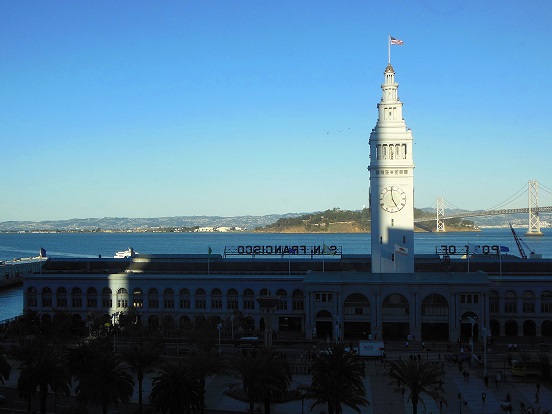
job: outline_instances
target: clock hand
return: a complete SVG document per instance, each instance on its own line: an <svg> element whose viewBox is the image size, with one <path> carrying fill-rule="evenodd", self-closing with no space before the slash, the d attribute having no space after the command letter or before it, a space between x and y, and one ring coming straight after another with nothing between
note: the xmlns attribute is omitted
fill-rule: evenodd
<svg viewBox="0 0 552 414"><path fill-rule="evenodd" d="M394 198L393 194L393 190L391 187L391 198L393 202L395 205L395 207L398 207L398 205Z"/></svg>

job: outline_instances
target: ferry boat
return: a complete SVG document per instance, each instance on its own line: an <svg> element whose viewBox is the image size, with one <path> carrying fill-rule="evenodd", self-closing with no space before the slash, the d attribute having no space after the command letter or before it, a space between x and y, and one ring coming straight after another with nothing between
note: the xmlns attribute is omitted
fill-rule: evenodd
<svg viewBox="0 0 552 414"><path fill-rule="evenodd" d="M123 251L116 252L114 258L129 258L133 257L137 254L132 247L129 247L127 250Z"/></svg>

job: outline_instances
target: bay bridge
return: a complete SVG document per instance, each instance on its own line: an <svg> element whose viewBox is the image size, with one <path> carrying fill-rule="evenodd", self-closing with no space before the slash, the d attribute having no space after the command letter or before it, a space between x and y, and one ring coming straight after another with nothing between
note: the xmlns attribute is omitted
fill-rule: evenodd
<svg viewBox="0 0 552 414"><path fill-rule="evenodd" d="M539 184L537 180L530 180L528 185L500 205L489 210L473 211L467 211L462 213L447 215L445 213L445 201L444 197L437 197L436 204L436 214L435 219L437 232L445 232L445 220L462 218L526 213L528 214L528 230L526 235L533 236L539 236L543 235L541 228L539 213L544 212L552 212L552 206L539 206L538 200ZM528 194L528 208L500 208L525 194ZM414 220L419 225L424 222L432 221L434 219L422 218ZM541 186L542 190L552 195L552 190L542 185Z"/></svg>

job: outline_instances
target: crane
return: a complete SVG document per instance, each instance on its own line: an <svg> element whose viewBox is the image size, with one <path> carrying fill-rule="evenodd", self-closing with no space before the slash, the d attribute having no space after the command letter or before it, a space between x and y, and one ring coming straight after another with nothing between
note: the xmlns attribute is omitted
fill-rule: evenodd
<svg viewBox="0 0 552 414"><path fill-rule="evenodd" d="M532 258L535 257L535 252L517 235L513 227L512 223L509 223L511 231L515 240L518 249L521 257L523 259L527 259L528 257L524 250L523 245L530 251L530 255Z"/></svg>

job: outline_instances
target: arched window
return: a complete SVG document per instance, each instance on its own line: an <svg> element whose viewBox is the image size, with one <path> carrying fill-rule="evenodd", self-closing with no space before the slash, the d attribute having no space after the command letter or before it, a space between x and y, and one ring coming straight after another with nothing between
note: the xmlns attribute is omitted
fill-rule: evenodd
<svg viewBox="0 0 552 414"><path fill-rule="evenodd" d="M111 289L106 287L102 291L102 308L112 308L112 293Z"/></svg>
<svg viewBox="0 0 552 414"><path fill-rule="evenodd" d="M211 291L211 308L214 309L222 309L222 291L218 288L216 288Z"/></svg>
<svg viewBox="0 0 552 414"><path fill-rule="evenodd" d="M173 289L167 287L164 291L164 308L167 309L173 309L174 307L174 293Z"/></svg>
<svg viewBox="0 0 552 414"><path fill-rule="evenodd" d="M36 307L37 305L37 298L38 296L37 289L33 287L29 287L27 290L27 307Z"/></svg>
<svg viewBox="0 0 552 414"><path fill-rule="evenodd" d="M243 298L244 304L243 309L246 310L251 310L255 308L255 299L253 290L248 288L244 291Z"/></svg>
<svg viewBox="0 0 552 414"><path fill-rule="evenodd" d="M534 292L530 291L525 291L522 297L522 301L523 313L535 313L535 296Z"/></svg>
<svg viewBox="0 0 552 414"><path fill-rule="evenodd" d="M133 290L133 297L132 299L134 308L143 308L144 298L143 291L140 287L135 287Z"/></svg>
<svg viewBox="0 0 552 414"><path fill-rule="evenodd" d="M204 289L200 288L199 287L196 291L195 297L196 309L206 309L206 293Z"/></svg>
<svg viewBox="0 0 552 414"><path fill-rule="evenodd" d="M58 288L56 293L57 299L57 307L59 308L63 308L67 307L67 290L63 287L59 287L61 288Z"/></svg>
<svg viewBox="0 0 552 414"><path fill-rule="evenodd" d="M128 308L128 290L124 288L120 288L117 292L117 307L120 308Z"/></svg>
<svg viewBox="0 0 552 414"><path fill-rule="evenodd" d="M228 290L227 295L227 308L230 310L234 310L238 309L238 291L232 288Z"/></svg>
<svg viewBox="0 0 552 414"><path fill-rule="evenodd" d="M505 293L505 301L504 305L505 307L504 312L507 313L517 313L517 296L515 292L510 290ZM516 327L516 331L517 333L517 329Z"/></svg>
<svg viewBox="0 0 552 414"><path fill-rule="evenodd" d="M449 308L447 299L443 296L439 294L430 294L424 298L421 305L422 315L427 316L449 316Z"/></svg>
<svg viewBox="0 0 552 414"><path fill-rule="evenodd" d="M190 291L186 288L184 288L180 290L180 308L183 309L189 309L190 307Z"/></svg>
<svg viewBox="0 0 552 414"><path fill-rule="evenodd" d="M83 304L82 297L82 291L80 288L76 287L74 288L73 288L71 293L72 303L72 308L82 308L82 302Z"/></svg>
<svg viewBox="0 0 552 414"><path fill-rule="evenodd" d="M368 298L363 294L358 292L348 295L344 302L344 309L343 311L345 315L370 315L370 304Z"/></svg>
<svg viewBox="0 0 552 414"><path fill-rule="evenodd" d="M50 287L44 287L42 290L42 307L47 308L53 307L52 306L52 291Z"/></svg>
<svg viewBox="0 0 552 414"><path fill-rule="evenodd" d="M397 316L404 315L409 315L409 304L407 298L401 294L396 293L388 295L383 301L382 306L382 315L393 315Z"/></svg>
<svg viewBox="0 0 552 414"><path fill-rule="evenodd" d="M302 290L297 289L293 291L292 298L292 307L294 311L304 311L304 294Z"/></svg>
<svg viewBox="0 0 552 414"><path fill-rule="evenodd" d="M541 313L552 313L552 292L548 290L546 290L542 292L541 297Z"/></svg>
<svg viewBox="0 0 552 414"><path fill-rule="evenodd" d="M159 307L159 293L157 289L155 288L150 288L148 292L148 307L151 309L158 309Z"/></svg>
<svg viewBox="0 0 552 414"><path fill-rule="evenodd" d="M287 310L287 294L286 290L282 289L279 289L277 292L277 296L279 296L280 297L278 301L277 308L279 310Z"/></svg>
<svg viewBox="0 0 552 414"><path fill-rule="evenodd" d="M95 288L91 287L87 288L86 297L87 308L97 308L98 304L97 291Z"/></svg>

